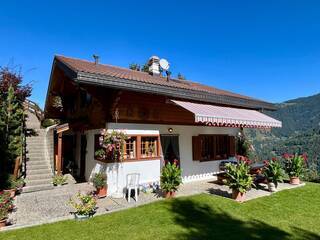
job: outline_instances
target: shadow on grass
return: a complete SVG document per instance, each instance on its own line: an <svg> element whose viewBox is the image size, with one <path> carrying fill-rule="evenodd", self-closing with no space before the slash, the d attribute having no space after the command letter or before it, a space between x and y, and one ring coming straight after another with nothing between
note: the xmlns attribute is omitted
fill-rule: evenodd
<svg viewBox="0 0 320 240"><path fill-rule="evenodd" d="M246 240L253 239L270 239L274 240L295 239L319 240L319 236L313 235L296 228L294 232L295 233L294 238L288 233L277 228L260 221L242 221L231 216L227 213L220 209L215 210L208 205L186 199L177 199L171 203L171 207L174 217L176 223L185 229L185 232L176 236L175 239L216 239L214 240L225 239L231 240L235 239L238 240L242 239Z"/></svg>

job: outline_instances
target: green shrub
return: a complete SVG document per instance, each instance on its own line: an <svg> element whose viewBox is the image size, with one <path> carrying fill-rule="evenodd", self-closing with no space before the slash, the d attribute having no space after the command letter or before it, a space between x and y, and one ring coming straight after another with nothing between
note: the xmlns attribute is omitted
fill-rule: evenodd
<svg viewBox="0 0 320 240"><path fill-rule="evenodd" d="M6 219L8 217L9 211L13 206L13 201L10 197L10 193L8 192L0 192L0 220Z"/></svg>
<svg viewBox="0 0 320 240"><path fill-rule="evenodd" d="M94 214L95 213L96 205L96 200L92 195L86 194L81 194L80 192L76 194L75 197L70 199L69 204L75 209L75 213L79 215L84 215L89 216Z"/></svg>
<svg viewBox="0 0 320 240"><path fill-rule="evenodd" d="M67 176L59 175L55 175L53 178L53 185L57 186L60 185L60 186L66 184L67 182L67 178L68 180Z"/></svg>
<svg viewBox="0 0 320 240"><path fill-rule="evenodd" d="M315 167L312 167L308 168L305 172L304 177L303 175L303 180L309 182L313 182L320 183L320 173Z"/></svg>
<svg viewBox="0 0 320 240"><path fill-rule="evenodd" d="M168 163L162 168L160 180L161 188L162 189L167 192L174 192L178 190L178 188L182 182L182 178L181 176L182 170L175 164Z"/></svg>
<svg viewBox="0 0 320 240"><path fill-rule="evenodd" d="M226 164L227 184L231 189L236 190L242 193L246 192L252 187L253 183L253 177L249 174L250 169L249 165L245 162L240 160L238 164L232 164L230 163Z"/></svg>
<svg viewBox="0 0 320 240"><path fill-rule="evenodd" d="M106 186L107 178L106 174L102 173L96 173L93 178L92 180L93 184L97 189Z"/></svg>

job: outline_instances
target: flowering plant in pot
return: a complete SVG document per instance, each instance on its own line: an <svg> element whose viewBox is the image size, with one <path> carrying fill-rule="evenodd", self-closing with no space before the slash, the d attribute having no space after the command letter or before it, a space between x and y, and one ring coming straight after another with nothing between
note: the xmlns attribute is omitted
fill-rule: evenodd
<svg viewBox="0 0 320 240"><path fill-rule="evenodd" d="M107 178L106 174L102 173L96 173L93 177L92 181L95 188L96 188L96 192L99 198L101 198L106 197L107 193Z"/></svg>
<svg viewBox="0 0 320 240"><path fill-rule="evenodd" d="M69 200L69 204L73 207L75 211L74 210L75 219L79 220L83 220L87 219L95 213L96 205L96 200L93 195L87 194L81 194L79 191L74 197Z"/></svg>
<svg viewBox="0 0 320 240"><path fill-rule="evenodd" d="M15 196L17 188L17 183L15 177L12 175L10 175L7 180L5 184L5 188L4 192L6 192L10 193L10 197L13 198Z"/></svg>
<svg viewBox="0 0 320 240"><path fill-rule="evenodd" d="M0 192L0 228L6 226L6 222L8 217L9 212L13 207L12 199L9 192Z"/></svg>
<svg viewBox="0 0 320 240"><path fill-rule="evenodd" d="M227 184L232 190L232 198L236 200L236 201L243 202L245 199L245 193L252 187L253 183L253 178L250 174L249 171L250 173L249 161L239 161L238 164L233 164L229 163L225 166L227 178Z"/></svg>
<svg viewBox="0 0 320 240"><path fill-rule="evenodd" d="M117 131L113 130L112 132L108 132L105 128L101 131L101 135L99 139L99 144L101 148L95 152L95 156L99 159L104 160L108 160L116 162L121 162L123 161L124 153L124 146L128 137L125 133L121 131Z"/></svg>
<svg viewBox="0 0 320 240"><path fill-rule="evenodd" d="M283 182L283 180L284 172L280 163L276 158L272 158L272 160L270 161L264 161L265 166L264 166L263 170L263 174L266 178L268 183L268 188L270 192L275 192L277 188L279 182Z"/></svg>
<svg viewBox="0 0 320 240"><path fill-rule="evenodd" d="M307 158L306 154L298 155L297 153L293 155L289 154L285 154L283 155L284 161L285 170L288 175L289 175L290 179L290 184L296 185L300 184L300 177L302 177L305 171L306 164Z"/></svg>
<svg viewBox="0 0 320 240"><path fill-rule="evenodd" d="M121 198L123 197L123 193L119 185L119 170L124 159L124 147L126 143L126 140L129 138L124 131L112 130L111 132L105 129L103 129L100 134L99 141L100 149L95 152L95 155L98 160L112 162L118 163L116 164L117 170L117 181L116 179L117 185L117 189L115 193L114 192L113 197L117 198Z"/></svg>
<svg viewBox="0 0 320 240"><path fill-rule="evenodd" d="M161 188L165 193L166 198L169 198L174 197L175 193L182 182L182 178L181 175L182 171L175 163L171 164L172 163L168 163L166 164L165 164L161 171L160 184Z"/></svg>

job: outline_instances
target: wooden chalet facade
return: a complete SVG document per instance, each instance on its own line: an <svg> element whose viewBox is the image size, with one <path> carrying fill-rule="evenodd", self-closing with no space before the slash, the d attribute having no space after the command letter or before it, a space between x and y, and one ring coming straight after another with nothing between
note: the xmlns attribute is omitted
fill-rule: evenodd
<svg viewBox="0 0 320 240"><path fill-rule="evenodd" d="M118 187L122 189L125 185L126 174L139 173L141 183L159 182L160 170L164 160L171 161L178 160L183 172L183 180L188 181L209 178L218 171L219 161L226 159L233 158L235 154L235 137L242 127L257 127L262 128L281 127L281 123L261 113L264 110L275 110L274 105L269 103L185 80L169 79L156 74L152 74L71 58L56 56L53 63L45 108L45 117L59 119L62 125L58 127L56 136L54 169L59 172L71 171L76 178L89 181L95 172L104 171L108 177L109 194L114 193ZM102 162L96 159L94 153L98 147L99 132L102 128L121 130L131 136L126 145L124 162L120 170L115 168L115 163L109 162Z"/></svg>

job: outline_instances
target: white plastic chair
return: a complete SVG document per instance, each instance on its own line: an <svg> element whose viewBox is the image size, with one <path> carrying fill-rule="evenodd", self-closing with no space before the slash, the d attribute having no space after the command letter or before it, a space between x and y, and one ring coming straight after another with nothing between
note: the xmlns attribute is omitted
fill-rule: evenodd
<svg viewBox="0 0 320 240"><path fill-rule="evenodd" d="M138 199L138 192L139 186L140 174L138 173L133 173L131 174L127 174L126 183L126 189L128 197L128 202L130 202L131 190L134 190L135 192L135 200L137 203Z"/></svg>

